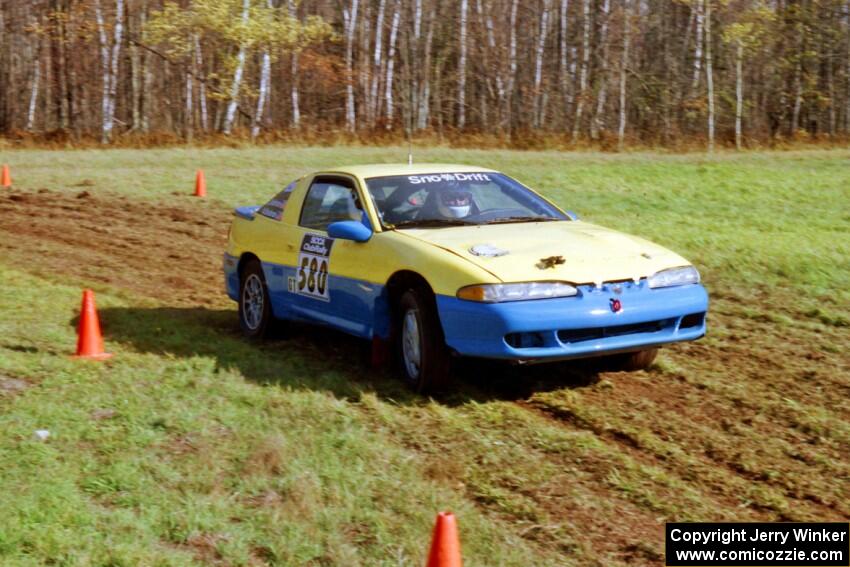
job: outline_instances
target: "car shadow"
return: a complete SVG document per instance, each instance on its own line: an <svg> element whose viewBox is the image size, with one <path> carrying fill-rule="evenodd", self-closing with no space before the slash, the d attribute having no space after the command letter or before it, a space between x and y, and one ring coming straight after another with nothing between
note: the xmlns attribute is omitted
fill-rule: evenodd
<svg viewBox="0 0 850 567"><path fill-rule="evenodd" d="M287 323L263 341L252 341L243 337L239 329L235 310L200 307L110 307L99 310L106 341L127 344L136 352L185 358L208 357L215 360L216 370L236 370L248 380L262 384L272 384L294 388L330 391L335 397L356 400L368 392L399 404L420 404L428 399L409 390L398 378L393 364L389 361L377 368L371 365L371 343L334 330L311 325ZM514 366L498 361L457 358L453 367L454 380L450 388L430 396L437 402L451 406L473 401L514 400L527 398L536 392L589 386L598 381L600 367L587 361L527 366Z"/></svg>

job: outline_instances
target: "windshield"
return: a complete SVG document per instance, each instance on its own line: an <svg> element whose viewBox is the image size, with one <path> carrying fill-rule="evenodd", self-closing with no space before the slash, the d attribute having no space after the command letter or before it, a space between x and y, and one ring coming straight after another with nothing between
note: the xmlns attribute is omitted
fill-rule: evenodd
<svg viewBox="0 0 850 567"><path fill-rule="evenodd" d="M499 223L568 220L566 216L552 205L513 179L502 174L492 172L480 173L446 172L447 173L407 175L371 178L366 180L369 192L385 228L393 228L495 224Z"/></svg>

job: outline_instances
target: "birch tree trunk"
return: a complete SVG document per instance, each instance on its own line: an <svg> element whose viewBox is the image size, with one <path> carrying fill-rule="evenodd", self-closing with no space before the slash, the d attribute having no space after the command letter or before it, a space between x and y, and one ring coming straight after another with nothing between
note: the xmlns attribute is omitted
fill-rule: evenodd
<svg viewBox="0 0 850 567"><path fill-rule="evenodd" d="M693 66L693 72L691 88L695 93L699 83L702 59L703 31L705 26L704 5L704 0L697 0L696 11L696 28L695 51Z"/></svg>
<svg viewBox="0 0 850 567"><path fill-rule="evenodd" d="M370 126L373 127L377 118L379 106L379 84L381 77L383 65L382 61L383 55L383 23L385 10L386 0L380 0L375 29L375 42L373 60L373 65L374 69L372 75L369 115Z"/></svg>
<svg viewBox="0 0 850 567"><path fill-rule="evenodd" d="M271 77L271 58L268 46L263 50L262 57L260 84L256 110L253 117L252 122L251 134L252 140L256 139L260 132L263 115L269 99L271 89L270 85ZM273 0L267 0L267 6L270 10L274 10Z"/></svg>
<svg viewBox="0 0 850 567"><path fill-rule="evenodd" d="M708 102L708 150L710 154L714 151L715 143L715 115L714 92L712 62L711 35L711 4L712 0L705 0L705 49L707 90Z"/></svg>
<svg viewBox="0 0 850 567"><path fill-rule="evenodd" d="M298 81L299 67L299 56L297 52L294 52L291 57L290 66L291 83L290 88L291 112L291 124L294 129L299 129L301 116L300 110L299 93Z"/></svg>
<svg viewBox="0 0 850 567"><path fill-rule="evenodd" d="M631 12L629 0L624 0L623 4L624 14L623 47L620 70L619 93L619 116L618 139L618 151L623 151L624 147L624 140L627 115L626 96L627 92L626 87L629 58L631 31Z"/></svg>
<svg viewBox="0 0 850 567"><path fill-rule="evenodd" d="M131 95L131 107L132 125L131 130L136 131L140 129L141 125L141 99L142 95L141 68L141 56L139 48L136 43L131 43L128 47L130 53ZM139 37L141 26L139 25L138 18L128 18L128 35Z"/></svg>
<svg viewBox="0 0 850 567"><path fill-rule="evenodd" d="M109 39L106 31L102 8L99 0L94 0L95 12L101 55L101 61L103 81L102 92L102 144L111 142L114 120L114 114L117 85L118 61L121 45L123 30L123 22L124 0L116 0L116 10L113 34L113 42L110 51Z"/></svg>
<svg viewBox="0 0 850 567"><path fill-rule="evenodd" d="M465 112L466 70L467 46L467 28L468 0L461 0L460 27L460 53L458 67L458 93L457 97L458 111L457 125L459 129L464 129L466 120Z"/></svg>
<svg viewBox="0 0 850 567"><path fill-rule="evenodd" d="M251 134L253 140L260 134L261 123L269 95L271 74L271 59L267 48L262 55L261 73L258 98L256 110L252 122L252 127Z"/></svg>
<svg viewBox="0 0 850 567"><path fill-rule="evenodd" d="M392 128L394 108L393 107L393 86L396 45L401 14L401 2L398 0L395 3L391 26L387 59L387 67L385 85L386 122L385 126L387 130Z"/></svg>
<svg viewBox="0 0 850 567"><path fill-rule="evenodd" d="M794 83L795 95L792 118L791 129L791 135L795 136L799 127L799 119L802 103L802 75L803 71L802 64L802 60L805 46L804 41L804 29L802 23L797 24L797 60L795 68Z"/></svg>
<svg viewBox="0 0 850 567"><path fill-rule="evenodd" d="M542 79L543 59L546 41L549 25L549 20L551 4L551 0L544 0L543 6L540 18L540 25L537 45L535 52L534 82L533 103L533 123L535 128L540 127L541 119L541 110L540 106Z"/></svg>
<svg viewBox="0 0 850 567"><path fill-rule="evenodd" d="M185 74L185 83L186 87L185 98L185 109L184 124L186 140L191 143L193 140L194 114L193 100L194 96L193 91L193 75L190 71Z"/></svg>
<svg viewBox="0 0 850 567"><path fill-rule="evenodd" d="M517 20L518 0L513 0L511 5L510 20L509 49L509 68L506 89L506 106L504 111L505 123L509 128L511 121L512 100L516 81L517 67Z"/></svg>
<svg viewBox="0 0 850 567"><path fill-rule="evenodd" d="M209 131L206 85L205 79L198 82L198 91L201 129L205 132ZM205 78L206 76L203 71L203 63L202 52L198 35L194 36L194 49L195 67L196 73L200 73Z"/></svg>
<svg viewBox="0 0 850 567"><path fill-rule="evenodd" d="M30 99L28 108L26 130L31 133L34 130L36 111L41 79L41 68L40 47L37 47L35 51L36 55L33 62L33 77L31 87Z"/></svg>
<svg viewBox="0 0 850 567"><path fill-rule="evenodd" d="M354 132L356 129L356 115L353 82L353 59L354 37L356 26L359 4L359 0L351 0L350 7L344 7L343 11L344 27L344 33L346 40L345 58L346 74L346 127L349 132Z"/></svg>
<svg viewBox="0 0 850 567"><path fill-rule="evenodd" d="M735 134L736 148L742 150L742 119L743 97L743 80L742 75L743 49L743 43L739 38L736 44L736 105L735 128Z"/></svg>
<svg viewBox="0 0 850 567"><path fill-rule="evenodd" d="M497 65L496 75L495 78L499 119L498 127L502 128L503 112L503 108L505 103L506 93L504 71L504 67L500 61ZM491 53L496 54L497 50L491 6L487 5L484 16L487 40L487 45Z"/></svg>
<svg viewBox="0 0 850 567"><path fill-rule="evenodd" d="M586 96L588 67L589 63L590 49L590 0L583 0L583 31L582 42L583 50L580 77L579 94L577 103L572 135L572 139L575 144L578 139L583 111L584 100Z"/></svg>
<svg viewBox="0 0 850 567"><path fill-rule="evenodd" d="M604 128L604 109L607 98L609 45L608 38L610 7L610 0L604 0L602 8L602 22L600 34L600 42L602 45L602 51L599 75L600 87L597 98L597 104L595 114L591 126L591 138L594 140L598 139L600 130Z"/></svg>
<svg viewBox="0 0 850 567"><path fill-rule="evenodd" d="M567 109L565 116L567 115L572 104L569 87L569 71L568 48L567 33L568 35L568 4L569 0L560 0L560 26L559 49L559 69L561 92L563 100L566 104Z"/></svg>
<svg viewBox="0 0 850 567"><path fill-rule="evenodd" d="M240 47L237 57L237 64L231 86L228 105L222 130L225 135L231 134L238 106L238 98L245 65L247 46L243 43ZM243 0L243 6L241 20L243 26L247 26L249 20L250 0Z"/></svg>
<svg viewBox="0 0 850 567"><path fill-rule="evenodd" d="M847 78L846 107L845 112L845 132L850 132L850 16L848 16L848 21L847 30L848 28L847 41L846 69L845 73ZM848 0L845 6L848 14L850 14L850 0Z"/></svg>
<svg viewBox="0 0 850 567"><path fill-rule="evenodd" d="M143 133L148 133L150 124L149 119L153 97L149 94L151 90L153 79L153 74L151 71L151 53L146 50L142 53L140 74L141 74L142 87L139 94L139 101L141 116L141 129ZM148 9L148 5L147 0L143 0L142 5L142 10L140 18L140 29L144 29L147 21Z"/></svg>
<svg viewBox="0 0 850 567"><path fill-rule="evenodd" d="M294 50L291 55L290 68L291 83L290 86L291 112L292 111L291 122L293 129L300 129L300 114L299 91L298 83L299 65L299 55L297 50ZM291 18L297 18L297 8L294 0L287 0L288 11Z"/></svg>
<svg viewBox="0 0 850 567"><path fill-rule="evenodd" d="M427 128L430 121L430 114L431 102L430 98L431 88L431 74L432 50L435 22L436 5L433 5L429 15L428 30L426 34L424 49L424 68L421 89L418 94L417 128L421 130Z"/></svg>

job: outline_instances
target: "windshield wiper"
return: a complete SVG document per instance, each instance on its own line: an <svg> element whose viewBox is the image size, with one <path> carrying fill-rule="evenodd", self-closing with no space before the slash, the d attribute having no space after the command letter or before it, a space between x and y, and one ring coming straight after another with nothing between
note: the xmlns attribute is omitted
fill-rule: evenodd
<svg viewBox="0 0 850 567"><path fill-rule="evenodd" d="M482 224L503 224L510 223L533 222L543 222L563 220L558 218L550 217L524 216L510 216L506 217L498 217L490 220Z"/></svg>
<svg viewBox="0 0 850 567"><path fill-rule="evenodd" d="M461 219L415 219L402 221L387 226L387 228L392 229L404 228L425 227L456 226L475 224Z"/></svg>

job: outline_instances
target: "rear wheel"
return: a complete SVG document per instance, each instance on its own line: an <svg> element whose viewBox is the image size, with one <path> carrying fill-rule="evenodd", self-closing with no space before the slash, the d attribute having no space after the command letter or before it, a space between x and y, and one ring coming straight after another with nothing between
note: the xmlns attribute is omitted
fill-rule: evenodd
<svg viewBox="0 0 850 567"><path fill-rule="evenodd" d="M426 293L421 290L411 289L403 294L399 301L397 315L396 351L401 373L406 383L417 392L427 392L434 391L446 386L450 379L450 356L446 346L435 306Z"/></svg>
<svg viewBox="0 0 850 567"><path fill-rule="evenodd" d="M270 300L261 265L257 260L251 260L243 269L240 276L239 320L242 331L249 339L260 339L267 335L271 326L272 318Z"/></svg>

